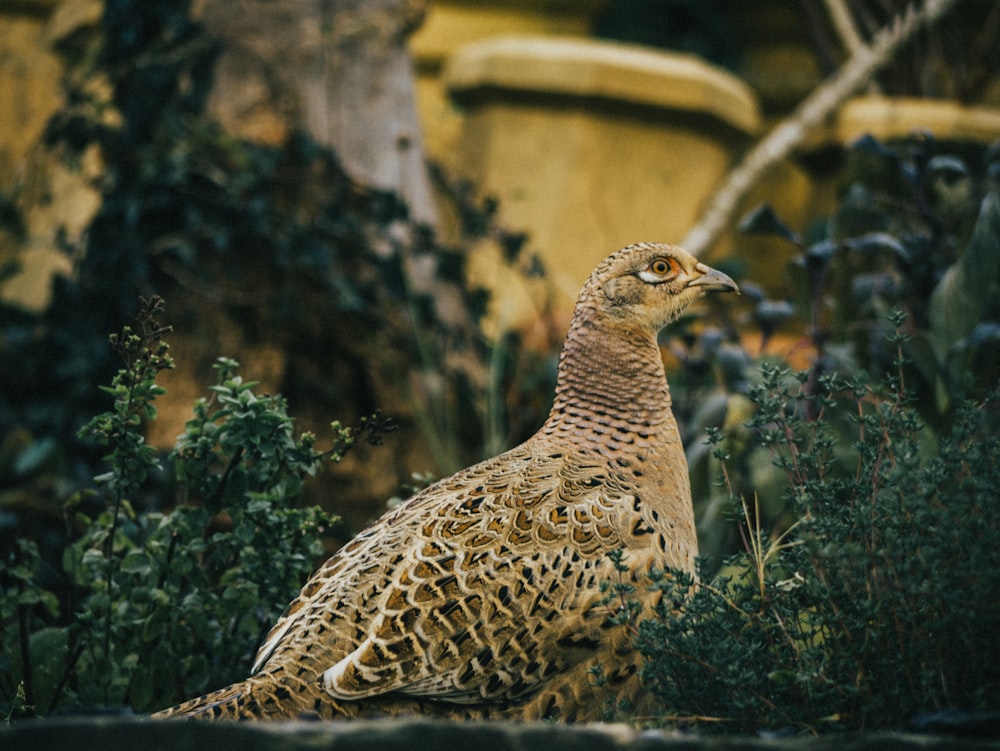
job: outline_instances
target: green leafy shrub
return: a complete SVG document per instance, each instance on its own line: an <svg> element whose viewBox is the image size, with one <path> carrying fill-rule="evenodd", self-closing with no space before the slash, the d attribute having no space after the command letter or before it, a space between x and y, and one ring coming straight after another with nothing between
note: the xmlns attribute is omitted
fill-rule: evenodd
<svg viewBox="0 0 1000 751"><path fill-rule="evenodd" d="M72 540L63 552L64 596L60 598L41 583L45 574L36 543L21 536L0 557L0 712L42 713L81 706L129 706L141 711L154 709L244 676L254 649L324 553L323 537L338 521L317 507L300 507L303 483L326 460L338 461L358 438L376 443L389 424L375 416L355 430L333 423L332 446L320 452L311 433L296 435L283 398L259 393L238 375L236 361L220 358L210 397L197 400L193 415L163 468L160 456L143 439L146 423L156 418L157 374L173 365L162 337L168 331L157 322L163 305L156 299L143 305L136 325L111 338L124 364L105 391L113 398L113 408L92 419L80 432L107 451L108 472L96 477L97 488L76 494L65 504ZM170 473L179 500L169 513L140 508L151 473Z"/></svg>
<svg viewBox="0 0 1000 751"><path fill-rule="evenodd" d="M797 520L796 510L784 500L785 479L766 450L753 441L745 425L755 410L748 393L760 382L759 365L767 362L809 371L806 393L830 373L849 380L868 373L875 384L894 374L898 366L890 310L906 312L903 379L930 439L949 432L959 404L968 399L981 400L996 386L1000 359L1000 163L1000 149L973 143L945 142L922 136L886 143L863 137L847 155L842 175L843 190L829 217L797 232L765 205L753 211L740 223L743 232L759 237L759 253L784 259L789 246L799 250L786 269L791 299L774 299L750 281L736 258L729 267L745 293L733 307L717 307L708 326L691 319L679 322L669 343L681 366L670 378L675 410L688 453L702 550L717 568L724 556L743 547L737 529L726 521L731 507L728 491L714 483L721 467L703 440L706 430L721 426L726 438L727 470L735 495L759 500L764 529L785 529Z"/></svg>
<svg viewBox="0 0 1000 751"><path fill-rule="evenodd" d="M867 136L855 143L846 169L844 192L830 217L811 238L792 231L765 206L752 213L740 224L743 232L778 237L802 250L794 271L798 298L787 309L786 320L796 311L818 356L820 370L847 372L863 367L878 377L894 369L895 351L886 345L891 329L886 314L895 307L907 313L909 376L922 413L930 422L947 415L956 401L992 385L991 375L997 370L996 343L1000 335L1000 307L995 294L1000 275L1000 150L973 145L939 142L928 136L885 144Z"/></svg>
<svg viewBox="0 0 1000 751"><path fill-rule="evenodd" d="M863 373L849 380L763 365L760 383L748 392L756 410L749 424L753 441L770 454L787 479L783 499L801 520L783 532L765 533L757 504L733 496L731 483L723 483L739 513L745 552L729 557L722 571L699 582L680 572L655 574L653 583L664 595L655 617L640 622L637 644L648 660L643 674L664 708L663 721L697 725L699 729L750 732L790 727L811 730L897 728L918 713L941 708L993 709L1000 692L1000 610L993 595L1000 591L1000 553L992 540L1000 507L1000 439L995 435L996 396L960 405L951 429L936 442L920 419L903 376L906 336L894 334L897 366L880 387L872 387ZM712 431L710 441L723 470L729 460L722 431Z"/></svg>
<svg viewBox="0 0 1000 751"><path fill-rule="evenodd" d="M917 137L889 144L862 138L850 155L844 173L844 190L830 218L800 234L764 206L749 214L741 229L798 247L800 254L789 270L796 297L778 301L746 282L742 316L712 328L681 320L670 343L681 367L671 378L674 403L688 451L703 554L697 580L678 572L658 572L653 583L664 595L657 614L639 623L638 645L647 657L645 678L661 703L661 722L698 727L701 731L750 732L788 728L812 731L900 727L916 714L940 708L995 708L1000 692L997 646L1000 556L992 542L1000 469L996 396L1000 312L996 293L1000 275L1000 190L997 149ZM785 358L809 353L809 367L798 373Z"/></svg>

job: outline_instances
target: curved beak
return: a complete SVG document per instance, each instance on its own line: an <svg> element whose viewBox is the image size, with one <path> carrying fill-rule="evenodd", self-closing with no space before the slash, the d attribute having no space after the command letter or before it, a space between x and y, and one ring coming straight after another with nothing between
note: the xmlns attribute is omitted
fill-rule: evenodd
<svg viewBox="0 0 1000 751"><path fill-rule="evenodd" d="M698 275L691 279L686 286L691 287L700 287L707 291L730 291L740 294L739 286L727 275L702 263L698 263L695 267L695 271Z"/></svg>

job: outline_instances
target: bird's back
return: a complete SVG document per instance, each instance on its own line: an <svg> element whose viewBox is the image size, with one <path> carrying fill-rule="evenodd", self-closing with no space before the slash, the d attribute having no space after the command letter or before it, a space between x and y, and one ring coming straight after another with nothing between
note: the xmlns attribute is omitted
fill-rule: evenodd
<svg viewBox="0 0 1000 751"><path fill-rule="evenodd" d="M543 685L570 672L580 672L574 697L566 687L532 711L538 716L577 717L591 687L585 672L601 659L616 604L602 604L601 584L618 576L607 553L627 549L626 561L638 572L654 564L686 565L693 550L663 549L668 537L657 533L657 512L642 501L642 484L627 468L611 466L599 455L575 448L568 450L538 436L515 449L429 487L394 510L339 551L316 572L269 634L256 659L253 702L242 701L241 690L216 696L200 711L248 713L294 717L304 712L341 715L413 711L474 716L501 716ZM608 664L604 673L615 674L619 665Z"/></svg>

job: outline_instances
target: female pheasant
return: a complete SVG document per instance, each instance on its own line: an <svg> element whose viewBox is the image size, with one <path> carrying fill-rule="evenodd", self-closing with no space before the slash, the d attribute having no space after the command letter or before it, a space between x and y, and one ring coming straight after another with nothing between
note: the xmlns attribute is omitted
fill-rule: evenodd
<svg viewBox="0 0 1000 751"><path fill-rule="evenodd" d="M639 662L624 628L612 626L613 607L602 603L600 584L619 576L608 553L622 549L636 586L634 595L647 607L654 599L640 580L649 567L693 569L697 545L687 465L656 340L657 332L706 291L739 289L732 279L672 245L636 244L615 252L597 267L582 289L560 359L554 404L541 430L521 445L434 483L391 511L336 553L314 574L271 631L258 652L250 678L155 715L239 719L426 714L451 717L583 720L600 719L602 691L633 702L640 695ZM601 690L594 687L593 668L598 667L606 680Z"/></svg>

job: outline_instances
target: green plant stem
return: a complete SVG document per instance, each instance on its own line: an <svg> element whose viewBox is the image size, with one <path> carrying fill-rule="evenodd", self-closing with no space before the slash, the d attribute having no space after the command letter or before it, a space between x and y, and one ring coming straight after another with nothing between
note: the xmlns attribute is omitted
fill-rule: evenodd
<svg viewBox="0 0 1000 751"><path fill-rule="evenodd" d="M33 673L30 650L29 619L29 606L23 604L18 606L18 622L19 640L22 668L22 681L25 705L34 707L35 703L33 681Z"/></svg>
<svg viewBox="0 0 1000 751"><path fill-rule="evenodd" d="M121 487L116 483L116 489L110 530L105 547L105 556L107 569L106 578L108 605L105 616L104 631L104 655L110 660L110 649L112 626L114 571L114 544L118 529L123 495ZM129 394L127 405L125 411L126 419L133 413L136 384L135 373L133 369L134 363L126 363L126 367L130 377ZM118 438L119 445L115 447L115 455L123 446L123 442L119 433ZM124 468L116 467L116 475L127 476Z"/></svg>
<svg viewBox="0 0 1000 751"><path fill-rule="evenodd" d="M222 504L224 497L226 488L233 473L239 465L245 454L245 447L240 446L234 453L220 478L215 492L211 502L211 508L219 508Z"/></svg>

